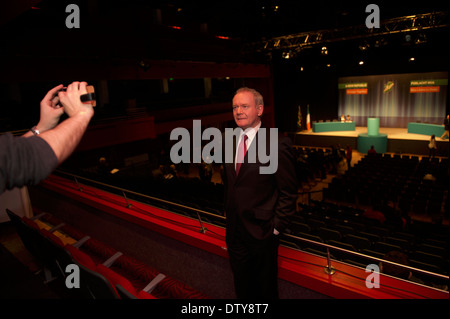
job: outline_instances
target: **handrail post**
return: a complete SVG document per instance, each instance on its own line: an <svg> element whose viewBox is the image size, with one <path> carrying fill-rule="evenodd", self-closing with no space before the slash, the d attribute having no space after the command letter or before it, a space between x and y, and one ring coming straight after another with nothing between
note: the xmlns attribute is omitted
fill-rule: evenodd
<svg viewBox="0 0 450 319"><path fill-rule="evenodd" d="M76 177L74 176L75 181L78 187L79 192L80 191L84 191L83 190L80 185Z"/></svg>
<svg viewBox="0 0 450 319"><path fill-rule="evenodd" d="M129 208L133 205L131 204L130 204L128 200L124 191L122 191L122 193L126 201L126 205L127 203L126 207Z"/></svg>
<svg viewBox="0 0 450 319"><path fill-rule="evenodd" d="M200 212L196 211L197 216L201 226L200 232L204 234L206 233L207 229L208 228L204 227L199 213Z"/></svg>
<svg viewBox="0 0 450 319"><path fill-rule="evenodd" d="M335 268L331 266L331 261L329 249L330 248L326 247L327 251L327 266L325 266L324 270L328 275L332 275L336 272Z"/></svg>

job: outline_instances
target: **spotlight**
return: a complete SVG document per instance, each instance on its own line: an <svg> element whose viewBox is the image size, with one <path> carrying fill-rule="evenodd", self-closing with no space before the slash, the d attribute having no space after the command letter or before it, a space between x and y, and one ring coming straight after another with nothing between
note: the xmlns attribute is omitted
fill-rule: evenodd
<svg viewBox="0 0 450 319"><path fill-rule="evenodd" d="M151 65L143 60L142 59L139 63L139 65L144 71L148 71L148 70L151 66Z"/></svg>
<svg viewBox="0 0 450 319"><path fill-rule="evenodd" d="M426 38L425 34L421 34L423 33L419 34L417 40L416 38L415 43L416 45L420 44L423 44L427 42L427 38Z"/></svg>
<svg viewBox="0 0 450 319"><path fill-rule="evenodd" d="M287 59L293 58L292 57L292 51L290 50L287 52L283 52L282 54L282 58Z"/></svg>
<svg viewBox="0 0 450 319"><path fill-rule="evenodd" d="M387 41L383 38L380 38L376 40L374 44L375 47L377 48L382 47L387 45Z"/></svg>
<svg viewBox="0 0 450 319"><path fill-rule="evenodd" d="M359 45L359 49L362 51L364 51L368 50L370 46L369 45L367 42L365 42Z"/></svg>
<svg viewBox="0 0 450 319"><path fill-rule="evenodd" d="M416 58L412 57L408 60L411 62L415 61L415 59Z"/></svg>
<svg viewBox="0 0 450 319"><path fill-rule="evenodd" d="M359 62L359 65L363 65L364 63L363 59L362 61L361 59Z"/></svg>

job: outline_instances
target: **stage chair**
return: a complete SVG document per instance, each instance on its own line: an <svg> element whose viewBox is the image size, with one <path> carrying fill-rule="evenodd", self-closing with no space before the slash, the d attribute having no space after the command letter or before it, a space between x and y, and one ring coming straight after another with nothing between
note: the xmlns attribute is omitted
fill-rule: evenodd
<svg viewBox="0 0 450 319"><path fill-rule="evenodd" d="M151 295L151 292L161 280L165 278L164 275L153 281L152 286L147 287L140 291L137 291L135 287L131 283L129 280L122 276L105 266L101 264L97 266L97 271L110 281L111 284L115 289L117 293L121 299L158 299Z"/></svg>
<svg viewBox="0 0 450 319"><path fill-rule="evenodd" d="M351 251L357 252L357 250L353 245L339 241L331 240L327 243L333 246ZM330 249L330 254L332 254L340 260L347 259L351 257L353 255L348 254L348 253Z"/></svg>
<svg viewBox="0 0 450 319"><path fill-rule="evenodd" d="M333 229L334 229L340 232L344 237L350 234L354 234L355 232L355 230L350 226L340 224L342 223L337 223L329 227Z"/></svg>
<svg viewBox="0 0 450 319"><path fill-rule="evenodd" d="M427 264L433 265L439 268L440 269L439 273L448 273L448 260L447 260L441 256L428 253L420 251L415 251L417 252L412 253L411 259Z"/></svg>
<svg viewBox="0 0 450 319"><path fill-rule="evenodd" d="M117 292L108 279L97 271L97 266L90 256L71 245L67 245L66 248L72 259L73 263L79 266L80 272L80 289L84 297L90 299L118 299L120 298Z"/></svg>
<svg viewBox="0 0 450 319"><path fill-rule="evenodd" d="M389 237L385 237L385 242L389 244L395 245L401 247L403 251L407 252L410 251L411 246L409 242L407 240L399 238L393 237L387 236Z"/></svg>
<svg viewBox="0 0 450 319"><path fill-rule="evenodd" d="M446 247L446 244L442 245L444 246L435 246L424 243L420 243L422 244L417 245L416 250L419 251L429 254L434 255L441 256L445 258L448 258L449 254L448 255L448 250L445 248L443 247Z"/></svg>
<svg viewBox="0 0 450 319"><path fill-rule="evenodd" d="M289 225L288 229L291 230L291 234L295 235L298 233L311 233L311 227L308 225L307 224L294 221Z"/></svg>
<svg viewBox="0 0 450 319"><path fill-rule="evenodd" d="M391 251L403 251L402 247L398 246L399 245L394 245L384 242L377 242L372 245L371 249L375 251L380 253L385 254Z"/></svg>
<svg viewBox="0 0 450 319"><path fill-rule="evenodd" d="M300 246L295 243L288 240L280 239L280 244L284 246L300 250L301 249Z"/></svg>
<svg viewBox="0 0 450 319"><path fill-rule="evenodd" d="M25 225L21 217L16 214L10 210L6 209L7 214L15 228L26 249L36 256L38 255L33 238L35 237L30 232L29 226Z"/></svg>
<svg viewBox="0 0 450 319"><path fill-rule="evenodd" d="M40 230L41 230L34 220L26 217L22 217L23 224L25 225L25 229L32 248L31 253L37 258L41 265L41 271L44 276L44 282L49 283L57 279L57 275L59 271L54 261L54 259L49 250L47 240L41 233Z"/></svg>
<svg viewBox="0 0 450 319"><path fill-rule="evenodd" d="M325 227L320 227L318 230L318 234L325 242L336 241L338 242L342 240L342 236L340 232L336 230L329 229Z"/></svg>
<svg viewBox="0 0 450 319"><path fill-rule="evenodd" d="M306 222L310 227L312 231L317 231L320 227L324 227L326 226L325 222L322 221L314 218L308 218Z"/></svg>
<svg viewBox="0 0 450 319"><path fill-rule="evenodd" d="M357 235L348 234L345 238L346 243L350 244L355 247L358 251L360 251L364 249L370 249L371 245L371 244L370 240L364 237L356 236Z"/></svg>
<svg viewBox="0 0 450 319"><path fill-rule="evenodd" d="M45 244L49 253L50 257L54 263L61 277L65 279L66 275L65 270L67 265L71 263L71 259L64 248L64 244L60 238L50 231L45 229L41 229L40 231L43 237L46 239Z"/></svg>

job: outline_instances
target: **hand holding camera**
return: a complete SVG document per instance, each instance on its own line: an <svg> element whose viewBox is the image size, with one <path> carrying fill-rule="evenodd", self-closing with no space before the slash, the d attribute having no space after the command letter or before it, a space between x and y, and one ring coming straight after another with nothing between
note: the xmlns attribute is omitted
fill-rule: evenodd
<svg viewBox="0 0 450 319"><path fill-rule="evenodd" d="M91 104L94 108L96 105L96 101L95 90L93 86L89 85L87 86L86 87L87 93L85 94L80 95L80 99L82 103L87 103ZM59 92L66 92L68 88L64 87L57 91L55 96L54 99L54 108L57 108L62 106L59 99Z"/></svg>
<svg viewBox="0 0 450 319"><path fill-rule="evenodd" d="M93 107L96 105L95 100L95 94L93 86L87 86L87 82L73 82L65 88L61 88L57 93L59 101L63 108L65 113L70 117L80 114L93 114Z"/></svg>
<svg viewBox="0 0 450 319"><path fill-rule="evenodd" d="M58 123L61 116L65 113L70 117L76 114L86 114L93 115L93 108L96 104L95 97L95 91L93 86L88 86L86 82L74 82L65 88L62 84L55 87L49 91L42 100L40 104L40 119L38 124L34 128L35 131L41 133L53 129Z"/></svg>

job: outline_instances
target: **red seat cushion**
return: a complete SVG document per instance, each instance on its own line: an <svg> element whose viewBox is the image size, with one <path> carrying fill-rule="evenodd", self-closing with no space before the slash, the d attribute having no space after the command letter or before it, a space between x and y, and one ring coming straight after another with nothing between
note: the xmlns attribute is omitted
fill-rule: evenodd
<svg viewBox="0 0 450 319"><path fill-rule="evenodd" d="M96 270L96 265L90 256L81 251L77 248L67 244L66 248L75 260L84 266L92 270Z"/></svg>

